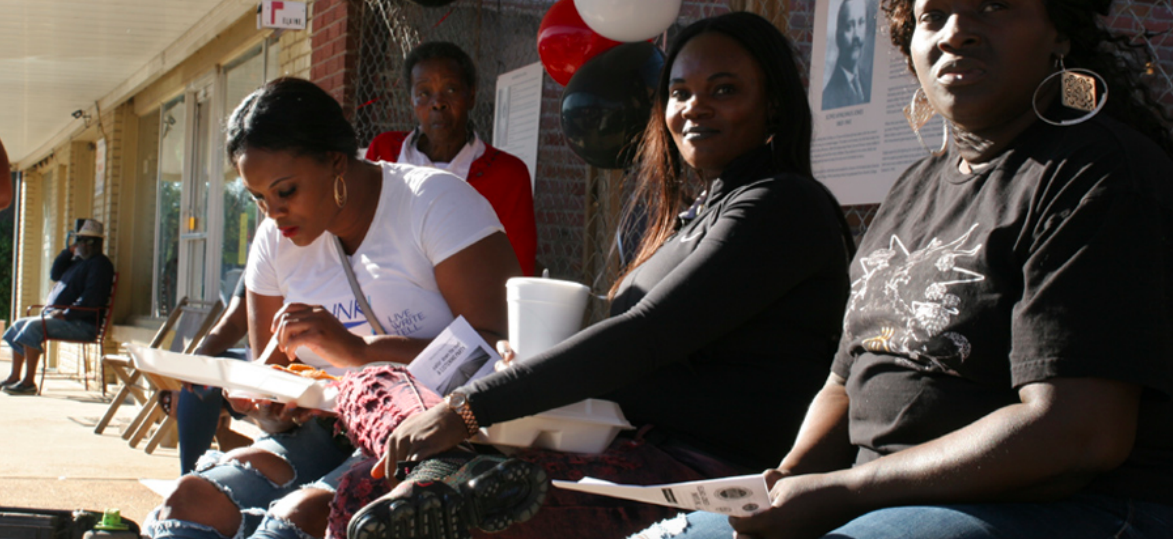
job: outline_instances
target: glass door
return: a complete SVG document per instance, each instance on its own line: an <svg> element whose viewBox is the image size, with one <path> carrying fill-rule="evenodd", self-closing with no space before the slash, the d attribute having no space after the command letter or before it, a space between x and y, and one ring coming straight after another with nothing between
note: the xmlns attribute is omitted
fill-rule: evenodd
<svg viewBox="0 0 1173 539"><path fill-rule="evenodd" d="M186 157L187 111L185 94L163 105L160 115L160 142L159 147L156 232L156 256L154 274L153 311L155 316L166 317L182 295L179 285L179 238Z"/></svg>
<svg viewBox="0 0 1173 539"><path fill-rule="evenodd" d="M167 316L181 297L197 300L207 299L206 290L216 290L207 284L208 248L208 200L209 186L219 162L213 162L215 123L212 84L216 77L212 74L203 78L203 83L191 86L185 94L164 105L161 112L160 135L159 184L157 192L156 250L153 310L156 316Z"/></svg>
<svg viewBox="0 0 1173 539"><path fill-rule="evenodd" d="M212 158L215 142L212 138L214 121L211 84L207 84L191 93L194 98L190 110L193 121L190 153L192 157L189 175L191 181L184 182L179 238L179 277L180 288L187 297L198 300L209 299L206 295L206 274L208 250L208 198L213 166Z"/></svg>
<svg viewBox="0 0 1173 539"><path fill-rule="evenodd" d="M218 297L227 303L243 270L258 218L256 206L225 155L221 125L244 97L276 74L277 45L274 39L255 47L190 86L186 93L162 108L160 146L157 233L158 242L154 302L156 316L166 316L181 296L209 301Z"/></svg>

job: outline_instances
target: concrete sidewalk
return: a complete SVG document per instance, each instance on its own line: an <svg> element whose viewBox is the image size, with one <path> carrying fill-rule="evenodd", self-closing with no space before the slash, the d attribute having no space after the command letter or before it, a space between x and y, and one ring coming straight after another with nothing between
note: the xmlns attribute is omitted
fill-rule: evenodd
<svg viewBox="0 0 1173 539"><path fill-rule="evenodd" d="M10 506L72 510L77 509L100 510L118 507L123 515L139 523L162 498L140 483L140 479L174 480L179 474L178 452L174 449L159 448L151 456L142 451L145 441L133 450L121 437L121 431L133 418L138 408L125 404L101 436L94 434L93 428L109 406L93 384L87 392L79 382L50 374L47 378L41 396L13 396L0 392L0 506ZM10 362L5 358L0 363L0 378L6 377L10 370Z"/></svg>

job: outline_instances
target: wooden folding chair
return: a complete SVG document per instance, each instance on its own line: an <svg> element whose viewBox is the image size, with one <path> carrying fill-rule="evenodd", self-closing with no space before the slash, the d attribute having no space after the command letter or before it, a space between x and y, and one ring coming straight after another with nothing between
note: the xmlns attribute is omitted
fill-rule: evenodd
<svg viewBox="0 0 1173 539"><path fill-rule="evenodd" d="M135 448L141 440L151 434L144 449L150 455L162 442L167 441L169 445L177 440L177 421L166 413L159 402L159 397L164 390L176 392L182 389L182 382L170 377L144 372L143 375L153 390L152 396L122 436ZM188 300L181 305L176 305L176 310L182 310L179 321L175 325L174 338L169 349L176 352L193 353L218 318L224 306L220 301L208 302ZM171 406L176 406L178 402L173 402Z"/></svg>
<svg viewBox="0 0 1173 539"><path fill-rule="evenodd" d="M145 450L150 454L163 441L174 437L175 421L164 412L157 401L161 390L177 390L183 386L179 381L166 377L138 371L126 355L109 355L104 358L104 364L114 372L121 382L119 389L106 413L95 428L95 433L101 433L108 425L124 401L130 396L143 407L121 435L134 447L147 435L152 427L156 427ZM175 352L190 353L196 349L223 309L221 301L209 302L190 300L185 297L178 303L165 323L156 334L149 346L155 348L163 346L171 338L168 349ZM151 394L147 395L140 383L145 378Z"/></svg>
<svg viewBox="0 0 1173 539"><path fill-rule="evenodd" d="M82 356L81 367L84 387L88 391L88 379L89 349L91 345L96 346L99 360L103 357L105 340L111 321L119 273L115 272L111 283L110 296L106 305L102 307L87 307L67 305L31 305L26 308L26 316L31 316L34 310L39 309L46 352L48 342L53 341L78 344L82 344ZM46 321L46 314L51 309L85 311L99 313L104 317L95 338L86 340L66 339L50 335ZM41 370L40 383L37 387L37 394L40 395L43 388L47 370L48 354L43 354L41 361ZM103 395L105 391L104 380L101 380Z"/></svg>
<svg viewBox="0 0 1173 539"><path fill-rule="evenodd" d="M148 396L142 382L142 373L135 369L128 355L124 354L107 354L102 357L103 367L113 373L119 385L111 403L104 415L94 429L95 434L102 434L121 406L128 397L134 399L134 403L141 406L147 404ZM163 345L174 330L177 322L185 310L176 307L163 323L147 346L152 349ZM189 302L185 296L179 302L179 306L184 306Z"/></svg>

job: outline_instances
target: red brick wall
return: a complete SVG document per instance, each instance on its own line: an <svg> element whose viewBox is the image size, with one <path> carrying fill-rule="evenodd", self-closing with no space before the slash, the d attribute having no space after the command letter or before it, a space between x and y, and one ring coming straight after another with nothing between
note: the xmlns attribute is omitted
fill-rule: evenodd
<svg viewBox="0 0 1173 539"><path fill-rule="evenodd" d="M316 0L312 6L312 47L310 79L331 94L342 104L343 110L350 114L354 109L354 80L358 58L359 19L363 13L362 0Z"/></svg>

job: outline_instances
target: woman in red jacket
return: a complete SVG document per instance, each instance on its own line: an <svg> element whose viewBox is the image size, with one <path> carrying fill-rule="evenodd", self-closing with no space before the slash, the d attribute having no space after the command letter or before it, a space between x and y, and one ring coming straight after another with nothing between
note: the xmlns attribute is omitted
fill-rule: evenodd
<svg viewBox="0 0 1173 539"><path fill-rule="evenodd" d="M503 226L525 275L533 275L537 242L530 175L521 159L484 143L474 130L468 115L475 104L476 70L471 58L456 45L446 42L430 42L419 45L408 54L404 67L404 77L408 81L412 104L419 126L409 132L395 131L382 133L373 139L366 153L367 160L397 162L444 169L464 179L490 202Z"/></svg>

